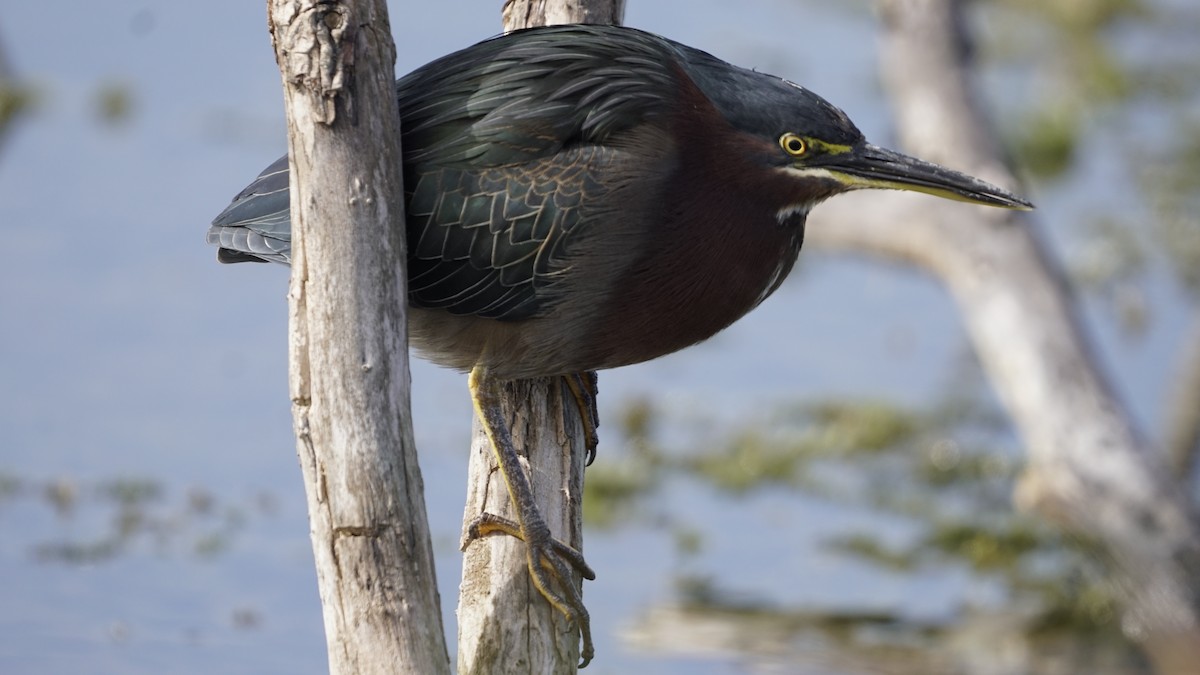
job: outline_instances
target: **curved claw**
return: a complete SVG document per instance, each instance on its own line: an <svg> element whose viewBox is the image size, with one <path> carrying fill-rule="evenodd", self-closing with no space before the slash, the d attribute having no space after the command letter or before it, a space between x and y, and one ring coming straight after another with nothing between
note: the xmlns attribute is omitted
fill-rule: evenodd
<svg viewBox="0 0 1200 675"><path fill-rule="evenodd" d="M564 561L564 557L571 562L571 557L562 555L566 551L579 555L575 550L551 538L552 547L558 555L549 555L539 547L528 546L528 564L534 584L545 598L568 619L571 625L579 630L581 638L581 662L578 667L585 668L594 656L594 647L591 636L590 623L590 616L583 602L581 594L571 581L571 573ZM567 598L551 589L548 570L559 580L558 586L563 589ZM584 566L580 571L583 576L590 580L594 579L594 574L579 557L579 562Z"/></svg>
<svg viewBox="0 0 1200 675"><path fill-rule="evenodd" d="M597 402L598 392L598 376L596 371L585 371L562 376L565 383L576 403L584 427L585 447L587 454L585 466L590 466L597 456L599 419Z"/></svg>
<svg viewBox="0 0 1200 675"><path fill-rule="evenodd" d="M590 617L579 591L573 582L571 568L577 571L584 579L594 580L596 575L587 563L581 553L569 545L551 536L548 528L543 525L540 532L531 533L527 536L518 522L485 512L476 517L469 526L463 548L475 540L497 534L507 534L526 542L528 568L534 585L542 596L567 619L570 624L580 632L581 644L581 662L578 667L585 668L595 655L590 626Z"/></svg>

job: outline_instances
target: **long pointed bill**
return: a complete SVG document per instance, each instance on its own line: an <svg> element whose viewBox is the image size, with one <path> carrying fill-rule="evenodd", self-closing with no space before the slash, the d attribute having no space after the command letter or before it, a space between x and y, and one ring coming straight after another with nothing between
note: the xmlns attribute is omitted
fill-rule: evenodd
<svg viewBox="0 0 1200 675"><path fill-rule="evenodd" d="M865 145L837 156L823 168L836 175L839 181L851 188L895 189L921 192L949 199L1020 210L1033 209L1032 204L994 185L944 167L870 144Z"/></svg>

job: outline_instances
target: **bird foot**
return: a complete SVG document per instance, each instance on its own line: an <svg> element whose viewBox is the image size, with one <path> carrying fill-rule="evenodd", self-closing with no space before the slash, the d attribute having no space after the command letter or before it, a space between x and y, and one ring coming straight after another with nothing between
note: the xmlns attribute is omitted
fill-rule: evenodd
<svg viewBox="0 0 1200 675"><path fill-rule="evenodd" d="M581 640L581 662L578 667L582 669L593 659L595 651L590 628L590 617L572 577L572 568L586 580L595 580L595 573L586 562L582 554L569 545L553 537L545 523L532 523L523 528L519 522L485 512L475 518L468 527L463 549L473 541L496 534L507 534L523 541L526 545L528 567L532 581L542 596L556 609L562 613L571 625L579 631Z"/></svg>
<svg viewBox="0 0 1200 675"><path fill-rule="evenodd" d="M590 466L596 458L598 443L598 432L599 420L597 399L598 395L598 376L596 371L585 371L562 376L563 380L575 401L581 418L584 431L584 443L587 454L586 461L586 466Z"/></svg>

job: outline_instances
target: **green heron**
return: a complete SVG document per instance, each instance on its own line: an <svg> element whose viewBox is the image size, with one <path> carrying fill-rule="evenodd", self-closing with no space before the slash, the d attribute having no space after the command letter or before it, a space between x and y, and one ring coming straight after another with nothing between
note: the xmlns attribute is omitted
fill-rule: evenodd
<svg viewBox="0 0 1200 675"><path fill-rule="evenodd" d="M595 578L580 553L552 537L536 506L498 406L499 388L505 380L551 376L567 377L589 422L585 373L654 359L707 339L747 313L777 289L797 259L809 210L830 196L861 188L901 189L1005 208L1030 208L1029 203L984 181L870 144L842 111L801 86L770 75L736 67L698 50L640 30L614 26L576 25L528 29L487 40L423 66L397 82L406 196L410 340L420 354L438 364L468 372L473 401L504 473L519 521L483 514L468 531L471 538L502 532L525 540L531 577L539 591L579 629L584 666L593 656L588 617L570 570ZM221 262L290 261L288 157L272 164L215 219L207 235Z"/></svg>

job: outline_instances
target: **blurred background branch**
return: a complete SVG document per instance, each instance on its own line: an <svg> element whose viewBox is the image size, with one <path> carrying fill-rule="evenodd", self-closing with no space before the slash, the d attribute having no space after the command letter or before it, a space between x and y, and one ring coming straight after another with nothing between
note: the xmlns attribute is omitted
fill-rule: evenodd
<svg viewBox="0 0 1200 675"><path fill-rule="evenodd" d="M992 385L1007 407L1023 437L1031 459L1016 494L1020 504L1083 535L1097 538L1110 559L1125 606L1125 620L1135 627L1162 672L1184 673L1200 659L1200 538L1186 490L1170 469L1164 455L1143 443L1130 413L1113 393L1079 320L1076 300L1031 216L948 207L919 214L909 195L891 195L889 206L874 210L882 218L871 223L847 206L832 214L828 208L814 215L811 242L848 250L859 250L914 262L934 273L955 297ZM1007 186L1016 183L994 133L974 102L970 56L974 50L960 2L886 0L880 3L884 27L881 64L903 144L917 154Z"/></svg>

